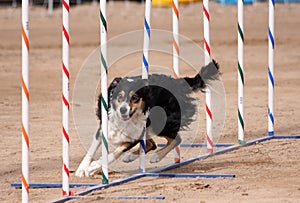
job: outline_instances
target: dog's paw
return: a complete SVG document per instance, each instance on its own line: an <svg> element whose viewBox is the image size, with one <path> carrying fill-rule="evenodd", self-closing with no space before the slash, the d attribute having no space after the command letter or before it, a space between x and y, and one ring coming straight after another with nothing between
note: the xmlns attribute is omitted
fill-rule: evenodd
<svg viewBox="0 0 300 203"><path fill-rule="evenodd" d="M138 154L129 153L123 157L122 160L123 162L128 163L133 161L137 159L139 156Z"/></svg>
<svg viewBox="0 0 300 203"><path fill-rule="evenodd" d="M88 175L91 176L92 176L100 172L102 167L102 162L100 158L99 160L95 161L93 161L90 165L87 170Z"/></svg>
<svg viewBox="0 0 300 203"><path fill-rule="evenodd" d="M154 153L150 159L150 163L159 163L157 162L161 161L161 157L156 153Z"/></svg>
<svg viewBox="0 0 300 203"><path fill-rule="evenodd" d="M90 164L92 160L92 157L87 154L82 161L77 169L75 173L75 176L82 178L83 177L88 177L89 175L88 171L87 171Z"/></svg>
<svg viewBox="0 0 300 203"><path fill-rule="evenodd" d="M86 169L84 169L78 168L75 173L75 176L80 178L87 177L88 177L88 173Z"/></svg>

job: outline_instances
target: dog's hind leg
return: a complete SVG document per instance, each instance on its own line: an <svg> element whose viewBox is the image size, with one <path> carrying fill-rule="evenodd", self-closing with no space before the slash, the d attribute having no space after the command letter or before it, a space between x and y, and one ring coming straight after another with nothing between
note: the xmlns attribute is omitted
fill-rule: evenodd
<svg viewBox="0 0 300 203"><path fill-rule="evenodd" d="M117 148L113 153L109 153L108 158L108 164L112 163L114 161L120 157L123 153L129 150L139 143L139 141L136 141L132 143L128 142L123 143L118 147ZM89 166L87 170L89 176L92 176L97 173L101 171L102 165L102 157L100 157L97 161L93 161Z"/></svg>
<svg viewBox="0 0 300 203"><path fill-rule="evenodd" d="M133 152L128 153L127 155L123 157L122 161L126 163L131 162L135 160L139 157L140 151L140 147L139 149ZM156 144L153 139L147 139L146 142L146 153L147 153L152 150L155 150L157 148Z"/></svg>
<svg viewBox="0 0 300 203"><path fill-rule="evenodd" d="M156 163L160 161L173 149L181 143L181 138L179 134L175 137L175 139L165 136L161 136L167 139L167 145L161 149L154 153L150 160L150 163Z"/></svg>
<svg viewBox="0 0 300 203"><path fill-rule="evenodd" d="M101 143L101 132L100 128L99 128L96 133L94 137L90 147L87 153L81 162L78 168L75 173L75 176L80 177L84 177L84 176L88 177L89 175L88 169L93 159L93 158Z"/></svg>

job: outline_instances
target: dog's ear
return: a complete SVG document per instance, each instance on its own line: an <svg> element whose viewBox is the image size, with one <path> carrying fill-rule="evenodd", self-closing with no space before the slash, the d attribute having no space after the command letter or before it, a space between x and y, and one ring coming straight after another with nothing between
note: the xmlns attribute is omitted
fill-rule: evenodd
<svg viewBox="0 0 300 203"><path fill-rule="evenodd" d="M110 95L117 86L122 79L121 77L118 77L114 78L114 79L110 84L108 88L108 95Z"/></svg>
<svg viewBox="0 0 300 203"><path fill-rule="evenodd" d="M141 90L140 88L141 96L145 99L143 100L148 99L147 97L149 96L150 86L149 88L149 83L147 79L142 79L141 81L142 85L141 83Z"/></svg>
<svg viewBox="0 0 300 203"><path fill-rule="evenodd" d="M148 111L150 104L149 102L151 101L151 94L150 90L151 91L148 80L146 79L142 79L141 82L140 86L142 87L138 90L138 93L142 99L144 103L144 106L143 113L146 113Z"/></svg>
<svg viewBox="0 0 300 203"><path fill-rule="evenodd" d="M118 86L119 82L123 79L120 77L116 77L110 84L108 88L108 109L110 109L111 105L110 106L111 101L111 97L114 89ZM102 94L100 94L98 98L98 106L96 114L100 121L101 119L101 100Z"/></svg>

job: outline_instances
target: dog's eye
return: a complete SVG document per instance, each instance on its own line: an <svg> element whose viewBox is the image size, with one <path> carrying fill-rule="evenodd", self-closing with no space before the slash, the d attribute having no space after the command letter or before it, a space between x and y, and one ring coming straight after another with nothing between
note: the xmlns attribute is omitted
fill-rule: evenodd
<svg viewBox="0 0 300 203"><path fill-rule="evenodd" d="M134 94L131 98L131 102L136 103L140 100L140 97L138 95Z"/></svg>
<svg viewBox="0 0 300 203"><path fill-rule="evenodd" d="M117 99L120 103L123 99L123 94L121 93L119 93L117 97Z"/></svg>

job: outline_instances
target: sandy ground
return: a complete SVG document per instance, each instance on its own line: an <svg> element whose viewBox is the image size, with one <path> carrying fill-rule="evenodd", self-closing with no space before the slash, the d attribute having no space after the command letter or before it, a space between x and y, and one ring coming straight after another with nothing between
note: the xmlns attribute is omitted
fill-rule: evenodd
<svg viewBox="0 0 300 203"><path fill-rule="evenodd" d="M232 179L189 179L145 178L105 190L96 191L76 202L90 202L102 200L104 202L125 202L114 198L120 195L160 195L165 197L165 202L300 202L300 177L299 140L271 140L222 155L195 162L187 166L176 169L176 173L233 173L237 177ZM38 7L31 7L30 14L30 182L61 182L61 81L61 9L55 10L52 16L48 16L45 9ZM0 101L1 117L0 127L1 131L0 152L1 159L0 174L0 202L21 202L21 190L10 187L11 182L21 182L21 8L0 8L0 49L0 91L2 96ZM300 135L300 126L299 119L300 111L298 98L300 71L298 65L300 61L300 4L276 4L275 27L275 123L275 131L277 135ZM268 5L263 2L245 7L245 128L246 141L267 135L267 53ZM226 100L224 129L219 138L219 142L237 143L237 34L236 27L237 17L236 6L222 6L212 2L210 7L211 15L211 55L220 63ZM70 83L71 97L83 63L99 45L98 5L91 5L71 7L70 22L71 37L70 66ZM107 6L109 39L128 32L142 29L144 8L142 4L115 2ZM202 46L203 39L201 3L180 6L180 33ZM100 176L79 179L73 175L86 151L81 144L71 111L70 134L70 166L72 183L101 183ZM171 8L153 8L152 19L152 27L156 29L171 30ZM48 202L61 199L61 189L31 189L30 198L32 202ZM130 60L125 57L111 72L111 77L125 75L141 64L139 60ZM172 59L165 60L164 56L153 55L153 63L164 61L165 65L171 67ZM205 135L204 118L201 118L197 136L200 141ZM187 158L198 155L200 151L190 148L182 157ZM113 181L129 174L111 171L110 176ZM71 191L81 190L84 188L76 188ZM186 76L193 72L183 72ZM93 116L92 121L97 121ZM150 200L159 202L162 200ZM187 69L183 63L182 67Z"/></svg>

